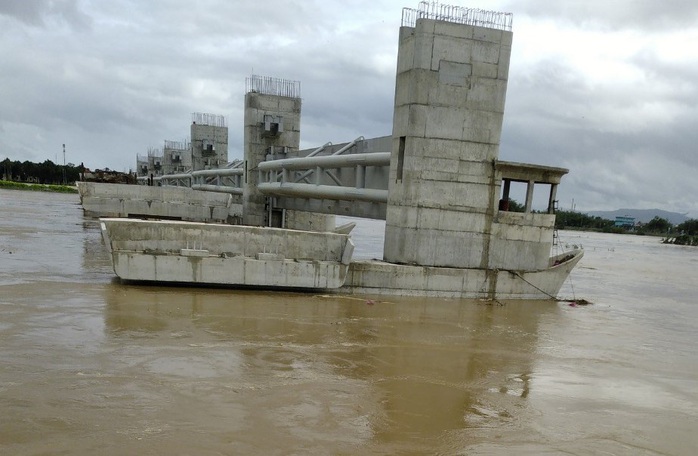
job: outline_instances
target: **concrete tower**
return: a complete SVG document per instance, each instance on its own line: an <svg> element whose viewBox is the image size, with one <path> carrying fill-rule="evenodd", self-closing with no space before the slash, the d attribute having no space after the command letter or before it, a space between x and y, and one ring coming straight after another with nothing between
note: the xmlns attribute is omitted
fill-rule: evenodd
<svg viewBox="0 0 698 456"><path fill-rule="evenodd" d="M165 140L163 148L163 175L187 172L192 169L192 157L191 144L187 141L175 141Z"/></svg>
<svg viewBox="0 0 698 456"><path fill-rule="evenodd" d="M511 15L421 2L419 10L404 9L399 39L392 149L384 250L384 260L396 263L465 268L488 268L489 245L499 186L495 184L495 163L498 153L505 101L512 38Z"/></svg>
<svg viewBox="0 0 698 456"><path fill-rule="evenodd" d="M191 138L191 154L192 168L194 171L206 169L214 169L225 166L228 161L228 130L224 117L220 115L207 114L201 113L192 113Z"/></svg>
<svg viewBox="0 0 698 456"><path fill-rule="evenodd" d="M267 198L257 190L258 176L257 165L266 159L267 155L283 158L290 152L299 150L300 140L300 118L301 112L300 83L296 81L289 81L275 78L252 76L246 80L245 112L244 119L244 169L243 192L243 221L244 225L267 226L283 226L282 215L271 210Z"/></svg>

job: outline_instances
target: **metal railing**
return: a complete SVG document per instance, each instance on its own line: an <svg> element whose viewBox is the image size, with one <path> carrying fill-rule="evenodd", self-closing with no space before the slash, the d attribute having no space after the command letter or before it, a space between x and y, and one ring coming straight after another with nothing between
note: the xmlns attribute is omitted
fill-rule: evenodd
<svg viewBox="0 0 698 456"><path fill-rule="evenodd" d="M262 162L257 166L258 178L257 189L266 196L277 196L377 203L386 203L388 198L387 179L391 152L347 153L365 138L359 137L328 155L316 155L330 146L331 142L323 145L304 157L278 159ZM158 185L188 187L198 190L221 192L242 196L244 171L243 162L238 162L231 167L165 175L154 179Z"/></svg>
<svg viewBox="0 0 698 456"><path fill-rule="evenodd" d="M244 172L243 168L225 168L221 169L201 170L191 172L192 180L191 189L218 192L242 195L243 191L242 181Z"/></svg>
<svg viewBox="0 0 698 456"><path fill-rule="evenodd" d="M242 188L243 168L228 168L204 170L200 170L187 173L169 174L153 179L161 185L166 186L189 187L196 190L200 190L236 194L242 195Z"/></svg>

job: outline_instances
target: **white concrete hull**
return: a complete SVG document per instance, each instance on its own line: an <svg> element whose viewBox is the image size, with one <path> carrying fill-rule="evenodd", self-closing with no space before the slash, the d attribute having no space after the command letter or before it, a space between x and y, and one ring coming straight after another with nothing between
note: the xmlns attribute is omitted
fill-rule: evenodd
<svg viewBox="0 0 698 456"><path fill-rule="evenodd" d="M115 274L123 280L273 288L333 289L341 287L345 280L354 247L347 235L338 234L234 225L196 223L172 221L150 221L106 218L100 220L104 240L111 254Z"/></svg>
<svg viewBox="0 0 698 456"><path fill-rule="evenodd" d="M428 267L401 265L378 261L351 262L353 247L348 235L269 228L170 221L119 219L101 219L102 234L112 257L115 274L122 279L132 281L261 287L269 289L280 288L317 289L371 295L397 295L479 299L554 299L570 272L583 256L581 249L551 258L551 267L542 270L526 271Z"/></svg>
<svg viewBox="0 0 698 456"><path fill-rule="evenodd" d="M402 265L377 261L361 261L352 263L345 283L340 291L344 292L375 295L393 295L475 299L555 299L560 289L572 270L583 256L583 250L574 250L550 259L551 267L545 269L530 271L491 269L446 268Z"/></svg>

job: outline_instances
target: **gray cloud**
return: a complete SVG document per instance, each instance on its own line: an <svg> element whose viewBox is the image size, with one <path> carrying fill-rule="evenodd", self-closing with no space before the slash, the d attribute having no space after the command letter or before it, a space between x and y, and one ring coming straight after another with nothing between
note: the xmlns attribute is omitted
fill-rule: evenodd
<svg viewBox="0 0 698 456"><path fill-rule="evenodd" d="M692 83L682 79L694 73L691 66L663 65L645 56L634 60L648 75L643 83L630 85L611 80L599 87L587 82L570 67L555 61L545 61L523 69L522 74L511 77L502 143L502 158L526 161L529 156L542 162L566 167L571 170L558 195L564 207L570 207L574 198L578 208L586 210L626 207L667 208L678 211L698 212L693 196L698 190L698 182L693 178L698 170L695 151L698 132L695 127L698 110L692 102L697 97Z"/></svg>
<svg viewBox="0 0 698 456"><path fill-rule="evenodd" d="M44 27L50 22L62 22L67 24L76 29L88 29L91 25L91 19L79 7L77 0L32 0L28 1L16 0L2 0L0 3L0 15L10 17L29 25L39 27Z"/></svg>
<svg viewBox="0 0 698 456"><path fill-rule="evenodd" d="M698 3L691 0L675 0L667 1L645 0L631 0L610 2L602 0L569 0L557 2L553 2L546 0L529 0L525 1L507 1L502 6L503 10L538 18L547 18L583 26L612 30L627 29L642 29L650 31L664 30L695 25L698 15Z"/></svg>

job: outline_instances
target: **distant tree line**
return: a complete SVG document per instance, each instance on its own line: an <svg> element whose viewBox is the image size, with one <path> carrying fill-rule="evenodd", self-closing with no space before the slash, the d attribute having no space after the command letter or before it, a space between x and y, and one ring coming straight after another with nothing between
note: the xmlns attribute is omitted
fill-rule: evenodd
<svg viewBox="0 0 698 456"><path fill-rule="evenodd" d="M640 235L650 235L665 236L663 242L673 244L698 246L698 219L690 219L675 226L666 219L656 216L650 221L644 224L640 224L631 228L615 226L615 222L598 216L590 216L582 213L571 211L557 211L555 228L606 232L617 233L626 233L630 232Z"/></svg>
<svg viewBox="0 0 698 456"><path fill-rule="evenodd" d="M604 219L598 216L591 216L579 212L571 211L561 211L556 211L556 228L561 229L567 229L590 230L608 232L616 232L614 225L614 221Z"/></svg>
<svg viewBox="0 0 698 456"><path fill-rule="evenodd" d="M0 162L0 178L8 181L32 183L47 184L71 184L80 179L81 167L71 164L63 165L59 165L47 160L42 163L35 163L28 161L12 161L7 158Z"/></svg>

